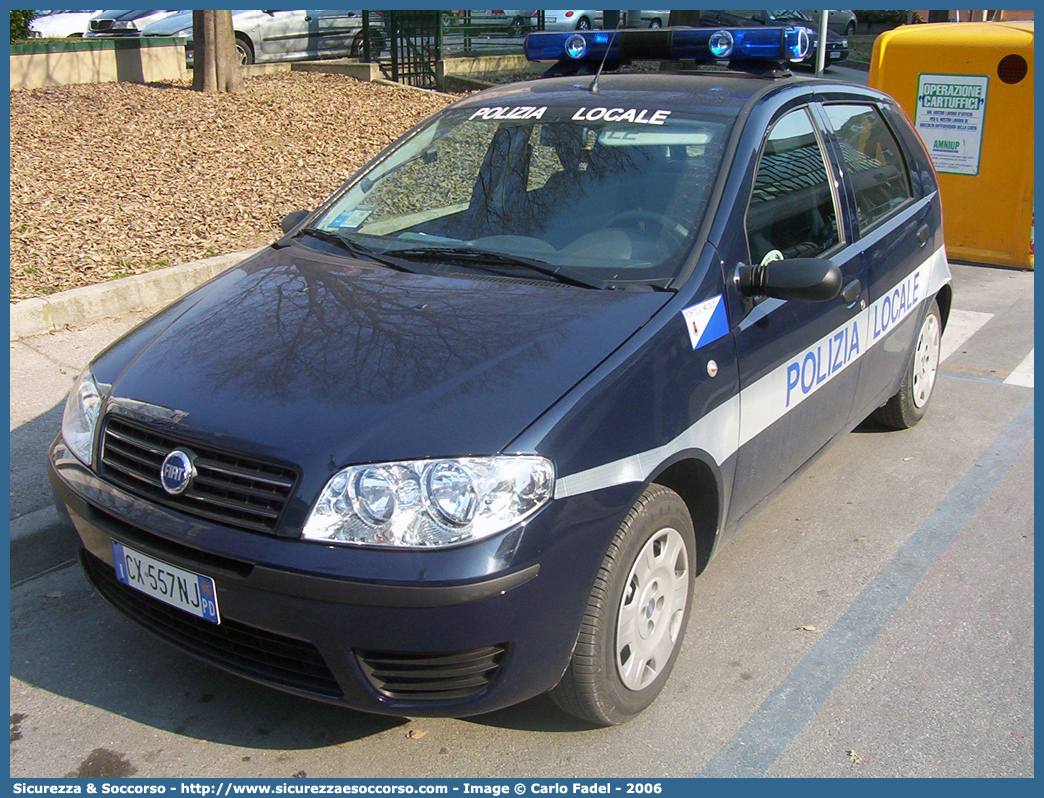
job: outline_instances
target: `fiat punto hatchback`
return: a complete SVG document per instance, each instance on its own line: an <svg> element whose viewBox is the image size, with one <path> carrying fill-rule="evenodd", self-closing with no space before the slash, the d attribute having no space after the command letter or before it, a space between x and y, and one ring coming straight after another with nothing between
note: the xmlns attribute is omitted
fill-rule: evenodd
<svg viewBox="0 0 1044 798"><path fill-rule="evenodd" d="M669 678L693 608L693 580L741 520L828 444L870 415L895 428L917 424L931 397L951 295L936 178L925 149L892 98L864 87L792 77L781 64L807 55L808 40L799 29L531 33L529 58L550 60L552 77L483 91L456 102L395 142L316 210L289 215L282 239L173 304L101 353L75 382L48 464L59 504L75 528L83 569L99 593L127 616L162 639L221 668L300 695L387 714L463 716L500 708L548 691L564 710L597 724L622 723L651 703ZM717 71L609 74L632 58L718 61Z"/></svg>

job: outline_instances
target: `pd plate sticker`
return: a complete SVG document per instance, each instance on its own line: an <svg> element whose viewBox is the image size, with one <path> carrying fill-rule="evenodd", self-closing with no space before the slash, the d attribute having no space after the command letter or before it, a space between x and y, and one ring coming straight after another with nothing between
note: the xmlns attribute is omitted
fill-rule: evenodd
<svg viewBox="0 0 1044 798"><path fill-rule="evenodd" d="M725 335L729 331L723 299L720 294L712 298L682 310L683 315L693 350L710 343Z"/></svg>

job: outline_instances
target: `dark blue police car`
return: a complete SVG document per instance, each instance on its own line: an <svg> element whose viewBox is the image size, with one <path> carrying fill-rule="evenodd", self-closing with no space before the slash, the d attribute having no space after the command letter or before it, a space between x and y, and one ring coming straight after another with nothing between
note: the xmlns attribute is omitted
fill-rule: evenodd
<svg viewBox="0 0 1044 798"><path fill-rule="evenodd" d="M555 77L483 91L455 103L396 142L315 211L288 216L281 240L170 306L101 353L76 382L48 462L58 501L76 529L83 569L102 597L157 636L221 668L297 694L385 714L461 716L500 708L548 690L564 710L599 724L623 723L655 699L673 668L692 609L692 581L746 515L828 444L870 415L898 429L918 423L931 397L951 295L936 179L925 150L893 99L864 87L792 77L780 64L807 54L807 37L794 29L531 33L528 56L553 61ZM730 71L610 74L611 68L635 58L731 61Z"/></svg>

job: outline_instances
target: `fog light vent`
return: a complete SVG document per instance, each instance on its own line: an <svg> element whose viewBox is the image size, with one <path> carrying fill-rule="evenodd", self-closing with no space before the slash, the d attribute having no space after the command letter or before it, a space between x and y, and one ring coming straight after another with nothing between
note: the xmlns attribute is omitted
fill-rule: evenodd
<svg viewBox="0 0 1044 798"><path fill-rule="evenodd" d="M371 652L355 651L363 672L376 690L385 697L405 701L459 700L476 695L486 689L500 668L505 650L502 644L475 649L445 653Z"/></svg>

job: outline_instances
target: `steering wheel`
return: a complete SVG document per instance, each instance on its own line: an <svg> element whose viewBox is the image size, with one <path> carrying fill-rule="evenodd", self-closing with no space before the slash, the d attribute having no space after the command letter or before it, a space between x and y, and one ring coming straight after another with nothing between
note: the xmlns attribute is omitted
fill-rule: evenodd
<svg viewBox="0 0 1044 798"><path fill-rule="evenodd" d="M685 240L689 234L689 230L675 221L661 214L651 211L638 209L626 211L616 214L606 223L606 227L635 227L643 232L647 231L647 226L653 226L659 232L668 234L677 239L679 243Z"/></svg>

